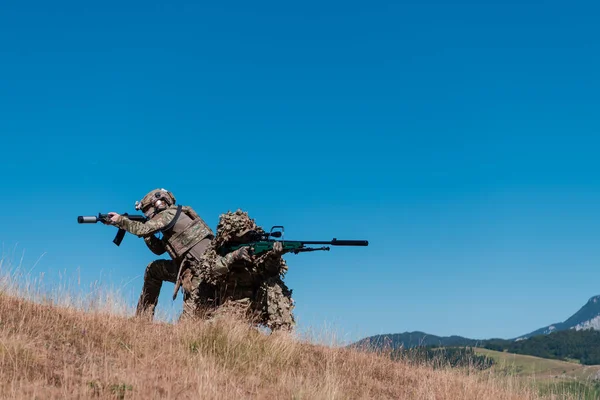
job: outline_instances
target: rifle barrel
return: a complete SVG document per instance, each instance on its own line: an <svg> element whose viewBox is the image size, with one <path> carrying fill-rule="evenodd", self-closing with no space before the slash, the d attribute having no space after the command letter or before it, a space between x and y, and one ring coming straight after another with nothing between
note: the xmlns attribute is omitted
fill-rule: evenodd
<svg viewBox="0 0 600 400"><path fill-rule="evenodd" d="M99 220L98 216L78 216L77 219L78 223L97 223Z"/></svg>
<svg viewBox="0 0 600 400"><path fill-rule="evenodd" d="M308 245L312 245L327 244L337 246L368 246L368 241L366 240L340 240L334 239L331 241L299 241L302 243Z"/></svg>

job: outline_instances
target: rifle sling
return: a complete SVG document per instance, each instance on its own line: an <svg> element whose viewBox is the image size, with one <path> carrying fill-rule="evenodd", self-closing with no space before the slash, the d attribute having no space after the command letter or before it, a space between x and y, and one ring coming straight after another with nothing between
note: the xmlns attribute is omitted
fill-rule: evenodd
<svg viewBox="0 0 600 400"><path fill-rule="evenodd" d="M182 209L182 205L179 205L177 208L176 214L175 214L174 218L170 221L168 225L161 229L161 232L164 232L170 230L175 225L177 221L180 216Z"/></svg>

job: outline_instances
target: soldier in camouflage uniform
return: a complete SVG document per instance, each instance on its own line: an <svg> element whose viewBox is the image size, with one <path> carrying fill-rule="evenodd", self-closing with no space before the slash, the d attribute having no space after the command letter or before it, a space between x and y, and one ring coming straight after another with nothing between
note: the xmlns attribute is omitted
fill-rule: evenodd
<svg viewBox="0 0 600 400"><path fill-rule="evenodd" d="M136 310L136 315L153 318L163 281L176 283L174 298L180 286L184 289L184 303L182 317L189 317L194 315L200 302L198 289L200 284L199 268L205 252L209 247L214 234L204 221L191 207L175 205L176 200L172 193L164 189L157 189L150 192L140 201L136 203L136 209L141 210L149 220L145 222L138 222L113 212L109 213L109 223L125 230L143 239L150 250L157 255L168 253L172 259L161 259L151 262L146 268L143 287ZM222 269L227 269L230 265L243 257L248 258L247 251L238 251L216 259ZM154 235L162 232L162 239Z"/></svg>
<svg viewBox="0 0 600 400"><path fill-rule="evenodd" d="M275 242L271 251L259 256L252 255L250 247L243 247L223 257L219 257L219 249L251 242L251 233L265 233L244 211L238 210L234 212L228 212L220 216L216 237L212 240L204 254L199 272L202 282L197 289L200 293L196 298L200 300L199 306L205 315L218 314L220 310L241 309L256 322L273 330L291 330L295 323L292 311L294 307L292 292L283 282L283 278L288 268L282 256L284 252L280 242Z"/></svg>

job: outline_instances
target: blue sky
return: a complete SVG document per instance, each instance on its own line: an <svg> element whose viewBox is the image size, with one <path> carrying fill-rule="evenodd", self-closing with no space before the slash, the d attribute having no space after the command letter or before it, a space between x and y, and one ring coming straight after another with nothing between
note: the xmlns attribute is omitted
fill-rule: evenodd
<svg viewBox="0 0 600 400"><path fill-rule="evenodd" d="M600 193L598 174L600 63L598 5L591 2L522 1L488 2L270 2L225 2L209 5L191 2L74 2L11 1L0 7L0 115L2 188L0 236L5 258L24 256L24 265L42 271L51 283L59 273L122 287L135 299L141 287L144 266L154 258L140 239L128 235L120 247L113 246L113 227L77 225L76 216L110 211L133 212L133 203L151 189L162 186L174 192L180 203L192 206L215 228L220 213L242 207L264 226L285 225L287 238L309 240L368 239L368 248L334 248L329 252L285 256L291 268L285 280L293 290L300 329L336 331L342 340L354 340L367 335L419 330L441 335L455 334L477 338L514 337L568 317L600 290L598 234ZM159 307L179 311L180 303L170 303L171 284L165 284Z"/></svg>

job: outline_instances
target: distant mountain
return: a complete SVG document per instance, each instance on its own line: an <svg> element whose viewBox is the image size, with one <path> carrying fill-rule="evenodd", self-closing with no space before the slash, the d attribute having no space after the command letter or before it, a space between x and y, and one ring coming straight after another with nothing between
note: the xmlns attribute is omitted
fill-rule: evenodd
<svg viewBox="0 0 600 400"><path fill-rule="evenodd" d="M474 346L480 344L482 341L456 336L442 337L428 334L424 332L417 331L401 333L377 335L365 338L351 345L353 347L363 348L367 350L396 349L400 347L409 348L420 346Z"/></svg>
<svg viewBox="0 0 600 400"><path fill-rule="evenodd" d="M487 349L516 354L520 354L552 359L556 359L566 361L576 360L583 365L600 365L600 331L591 329L584 329L580 330L572 329L566 329L546 334L537 335L526 339L518 340L494 340L486 341L482 346Z"/></svg>
<svg viewBox="0 0 600 400"><path fill-rule="evenodd" d="M520 340L532 337L532 336L549 334L549 333L571 329L579 330L588 329L600 330L600 295L589 298L588 302L573 315L563 322L552 324L516 338L516 340Z"/></svg>
<svg viewBox="0 0 600 400"><path fill-rule="evenodd" d="M362 339L349 346L363 348L371 350L391 349L395 349L400 347L409 348L420 346L482 346L486 342L505 342L518 341L540 335L547 335L551 333L570 329L579 330L592 329L600 331L600 295L589 298L587 303L568 319L563 322L553 324L536 330L532 332L513 339L491 339L481 340L471 339L459 336L454 336L442 337L418 331L390 334L376 335Z"/></svg>

